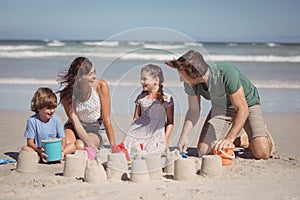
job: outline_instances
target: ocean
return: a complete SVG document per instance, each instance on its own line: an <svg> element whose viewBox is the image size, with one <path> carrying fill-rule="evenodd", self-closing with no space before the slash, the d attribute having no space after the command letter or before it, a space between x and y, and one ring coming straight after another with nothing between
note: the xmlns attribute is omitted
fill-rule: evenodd
<svg viewBox="0 0 300 200"><path fill-rule="evenodd" d="M31 98L37 88L44 86L49 87L56 91L60 88L56 80L59 72L67 69L74 58L78 56L86 56L93 62L99 79L104 79L109 82L112 102L111 109L112 114L132 114L134 110L134 99L141 92L140 79L140 70L142 66L151 63L161 66L165 77L164 90L173 96L175 103L175 114L185 114L187 107L187 99L176 71L164 65L164 61L176 58L191 49L200 51L208 62L221 61L228 61L233 63L242 70L257 87L261 97L263 113L300 113L300 44L258 43L217 43L183 42L112 41L60 41L56 40L24 41L17 41L0 41L0 109L25 111L29 110ZM202 109L203 114L207 113L210 107L209 102L203 100ZM57 110L63 110L60 105Z"/></svg>

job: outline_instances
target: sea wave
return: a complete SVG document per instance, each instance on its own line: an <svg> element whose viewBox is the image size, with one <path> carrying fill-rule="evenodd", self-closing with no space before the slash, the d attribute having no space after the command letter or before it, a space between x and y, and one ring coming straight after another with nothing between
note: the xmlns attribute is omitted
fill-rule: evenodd
<svg viewBox="0 0 300 200"><path fill-rule="evenodd" d="M273 89L300 89L300 80L290 81L284 80L286 81L278 80L252 80L253 84L258 88ZM0 78L0 85L55 85L59 86L58 85L57 81L53 79L49 79L27 78ZM117 80L107 80L108 84L112 86L137 86L137 83L132 81L121 81L121 82ZM182 87L182 83L177 80L168 80L170 81L166 81L165 86L168 87Z"/></svg>
<svg viewBox="0 0 300 200"><path fill-rule="evenodd" d="M54 47L58 47L65 46L65 43L58 40L53 40L52 42L48 42L47 45L47 46Z"/></svg>
<svg viewBox="0 0 300 200"><path fill-rule="evenodd" d="M171 45L163 44L154 44L146 43L142 46L144 46L144 48L154 49L165 50L180 49L183 49L187 47L185 45L181 45L177 44L179 45L169 44Z"/></svg>
<svg viewBox="0 0 300 200"><path fill-rule="evenodd" d="M184 45L187 46L203 46L203 43L195 42L184 42Z"/></svg>
<svg viewBox="0 0 300 200"><path fill-rule="evenodd" d="M267 43L267 46L272 47L276 47L281 45L277 43L276 43Z"/></svg>
<svg viewBox="0 0 300 200"><path fill-rule="evenodd" d="M89 46L103 46L114 47L119 46L119 42L117 41L98 41L96 42L82 42L82 44Z"/></svg>
<svg viewBox="0 0 300 200"><path fill-rule="evenodd" d="M249 62L289 62L296 63L300 62L300 55L298 56L285 56L267 55L209 55L212 61L222 61Z"/></svg>
<svg viewBox="0 0 300 200"><path fill-rule="evenodd" d="M45 79L27 78L0 78L0 85L56 85L58 84L56 80L50 79Z"/></svg>
<svg viewBox="0 0 300 200"><path fill-rule="evenodd" d="M0 45L0 51L14 51L29 50L42 49L43 47L44 46L36 45Z"/></svg>
<svg viewBox="0 0 300 200"><path fill-rule="evenodd" d="M122 52L97 52L99 51L91 52L80 52L70 51L72 52L64 51L37 51L24 49L19 51L3 51L2 52L0 48L0 58L29 58L52 57L77 56L79 55L107 59L109 60L119 58L123 60L150 60L148 59L159 61L163 61L173 59L174 54L169 54L163 53L165 54L155 53L135 53L130 52L126 53ZM246 62L281 62L300 63L300 55L290 56L265 55L219 55L209 54L206 60L219 61Z"/></svg>
<svg viewBox="0 0 300 200"><path fill-rule="evenodd" d="M75 52L69 52L51 51L18 51L10 52L6 51L2 52L0 50L0 57L3 58L34 58L47 57L51 57L62 56L60 57L67 56L76 56L79 54Z"/></svg>

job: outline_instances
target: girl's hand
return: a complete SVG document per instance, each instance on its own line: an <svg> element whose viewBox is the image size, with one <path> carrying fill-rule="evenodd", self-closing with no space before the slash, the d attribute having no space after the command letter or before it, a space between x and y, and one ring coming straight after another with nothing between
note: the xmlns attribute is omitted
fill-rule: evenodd
<svg viewBox="0 0 300 200"><path fill-rule="evenodd" d="M181 154L182 153L187 153L187 149L189 144L189 141L186 135L182 135L179 140L177 146Z"/></svg>

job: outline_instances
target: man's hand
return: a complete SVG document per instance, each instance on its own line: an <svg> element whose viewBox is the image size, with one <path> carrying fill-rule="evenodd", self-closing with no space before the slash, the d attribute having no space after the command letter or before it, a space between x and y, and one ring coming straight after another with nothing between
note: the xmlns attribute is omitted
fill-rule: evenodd
<svg viewBox="0 0 300 200"><path fill-rule="evenodd" d="M225 149L234 148L234 145L232 141L222 138L223 139L220 139L216 141L215 140L215 144L212 148L215 150L218 151Z"/></svg>
<svg viewBox="0 0 300 200"><path fill-rule="evenodd" d="M178 142L177 146L181 154L182 153L187 153L188 144L189 142L187 136L181 136Z"/></svg>

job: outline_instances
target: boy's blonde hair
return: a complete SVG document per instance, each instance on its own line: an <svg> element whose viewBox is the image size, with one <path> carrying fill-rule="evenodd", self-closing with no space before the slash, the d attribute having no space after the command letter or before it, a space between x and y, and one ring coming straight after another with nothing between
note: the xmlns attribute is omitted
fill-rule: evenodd
<svg viewBox="0 0 300 200"><path fill-rule="evenodd" d="M52 109L57 107L57 98L54 92L49 88L40 87L35 93L31 101L31 111L38 113L40 109L44 108L45 107Z"/></svg>

